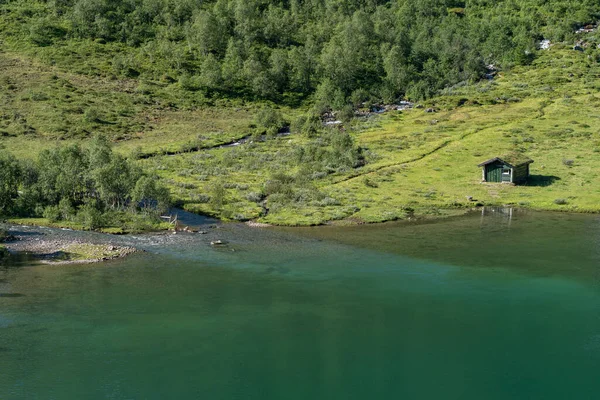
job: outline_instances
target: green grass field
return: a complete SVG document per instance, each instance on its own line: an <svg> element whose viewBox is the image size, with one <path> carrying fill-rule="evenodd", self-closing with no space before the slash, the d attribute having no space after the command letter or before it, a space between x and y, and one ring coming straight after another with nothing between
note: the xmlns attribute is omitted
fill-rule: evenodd
<svg viewBox="0 0 600 400"><path fill-rule="evenodd" d="M586 55L563 46L556 46L541 53L533 65L502 73L496 80L448 90L446 94L430 101L426 106L438 109L437 113L427 113L422 109L388 113L355 123L351 130L358 144L368 150L368 164L361 168L316 180L299 189L312 193L308 198L282 204L269 198L264 203L270 211L266 214L254 195L260 192L271 175L279 171L298 172L298 167L289 162L294 149L306 141L304 137L295 135L262 143L170 157L158 157L144 162L170 183L175 197L189 210L234 219L256 219L261 222L286 225L311 225L336 220L360 222L378 222L402 218L411 215L444 215L473 207L477 203L496 206L507 205L533 209L580 212L600 212L600 115L597 77L600 71L596 63L591 63ZM513 151L520 151L534 159L529 182L522 186L482 183L479 162ZM225 185L225 204L218 208L205 199L214 184Z"/></svg>
<svg viewBox="0 0 600 400"><path fill-rule="evenodd" d="M391 112L355 121L345 127L364 152L367 164L360 168L331 171L327 174L307 169L294 160L299 148L316 141L294 132L289 136L258 140L232 147L217 147L253 133L256 112L264 105L232 101L213 104L193 93L159 82L139 82L135 80L113 80L100 76L84 75L47 63L44 59L8 51L0 53L1 93L0 146L22 158L33 158L40 150L60 143L83 142L95 133L108 135L121 153L149 156L139 162L167 183L176 202L187 210L233 220L249 220L284 225L312 225L330 221L361 222L378 222L415 216L452 214L472 207L477 203L488 205L509 205L533 209L581 212L600 212L600 67L587 53L575 51L565 45L555 45L549 50L540 51L533 65L502 72L494 80L450 88L418 109ZM521 151L534 160L528 185L481 184L480 162L513 151ZM293 176L288 195L269 195L265 189L281 173ZM282 112L288 120L294 119L302 110L283 108ZM436 113L425 113L427 107L436 108Z"/></svg>

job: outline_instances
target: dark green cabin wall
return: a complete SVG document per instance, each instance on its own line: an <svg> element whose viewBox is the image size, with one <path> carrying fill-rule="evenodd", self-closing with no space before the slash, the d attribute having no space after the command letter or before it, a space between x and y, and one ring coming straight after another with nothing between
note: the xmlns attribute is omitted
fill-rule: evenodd
<svg viewBox="0 0 600 400"><path fill-rule="evenodd" d="M502 182L502 176L503 164L498 162L494 162L496 163L489 164L485 166L485 171L486 181L489 182Z"/></svg>

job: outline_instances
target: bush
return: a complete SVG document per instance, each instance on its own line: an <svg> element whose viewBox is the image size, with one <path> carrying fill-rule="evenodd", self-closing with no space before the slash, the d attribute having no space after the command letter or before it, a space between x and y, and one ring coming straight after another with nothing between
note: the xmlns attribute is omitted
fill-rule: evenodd
<svg viewBox="0 0 600 400"><path fill-rule="evenodd" d="M256 192L250 192L245 195L246 200L247 200L251 202L260 203L264 198L265 197L261 194Z"/></svg>
<svg viewBox="0 0 600 400"><path fill-rule="evenodd" d="M290 126L290 131L293 133L300 133L305 135L308 137L315 137L318 132L322 130L323 126L321 119L316 114L311 114L309 115L302 115L293 120Z"/></svg>
<svg viewBox="0 0 600 400"><path fill-rule="evenodd" d="M47 219L51 222L55 222L60 221L61 215L59 207L55 205L50 205L45 208L43 213L43 217Z"/></svg>
<svg viewBox="0 0 600 400"><path fill-rule="evenodd" d="M180 87L185 90L188 91L196 91L200 89L200 85L198 82L197 78L188 74L183 74L185 75L180 76L179 81Z"/></svg>
<svg viewBox="0 0 600 400"><path fill-rule="evenodd" d="M262 108L258 113L255 119L256 125L262 128L272 135L272 134L277 132L286 126L286 122L283 117L280 111L275 109L269 108Z"/></svg>
<svg viewBox="0 0 600 400"><path fill-rule="evenodd" d="M374 180L368 177L364 177L363 179L363 183L368 187L375 188L379 187L378 183Z"/></svg>
<svg viewBox="0 0 600 400"><path fill-rule="evenodd" d="M322 200L317 202L318 207L333 206L337 206L341 205L341 202L338 200L330 197L326 197Z"/></svg>
<svg viewBox="0 0 600 400"><path fill-rule="evenodd" d="M219 209L224 205L226 201L225 196L226 198L226 190L222 183L214 183L210 188L210 195L211 193L210 203L214 208Z"/></svg>
<svg viewBox="0 0 600 400"><path fill-rule="evenodd" d="M84 228L92 230L100 228L104 225L103 222L103 217L102 213L98 210L95 204L89 203L83 205L79 210L76 217L77 221L78 222L83 225Z"/></svg>
<svg viewBox="0 0 600 400"><path fill-rule="evenodd" d="M66 198L62 198L64 199L61 199L58 205L59 217L60 220L68 220L75 216L76 212L75 208L72 205L70 200Z"/></svg>
<svg viewBox="0 0 600 400"><path fill-rule="evenodd" d="M346 123L351 121L354 117L354 108L350 105L346 105L336 112L336 115L337 119L341 120L341 121Z"/></svg>

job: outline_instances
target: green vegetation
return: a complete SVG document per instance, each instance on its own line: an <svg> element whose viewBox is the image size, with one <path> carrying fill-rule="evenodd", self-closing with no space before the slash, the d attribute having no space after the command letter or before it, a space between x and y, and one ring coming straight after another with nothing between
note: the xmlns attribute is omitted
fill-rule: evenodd
<svg viewBox="0 0 600 400"><path fill-rule="evenodd" d="M335 128L322 131L314 138L293 131L292 135L267 141L171 157L157 157L143 161L147 169L156 171L171 188L174 197L188 210L236 219L256 219L261 222L296 225L317 224L334 220L348 220L356 222L377 222L419 215L444 215L471 208L478 204L580 212L600 212L600 206L600 133L597 122L600 98L595 77L600 71L600 66L584 54L558 44L549 50L540 52L531 66L514 68L493 80L446 89L442 95L429 100L424 108L391 112L346 124L346 134ZM527 185L519 186L481 183L481 171L476 164L493 157L515 151L536 160L531 167L532 176ZM336 137L353 142L347 149L348 154L361 154L365 164L358 157L338 158L333 146ZM218 208L212 201L210 189L217 181L223 188ZM437 113L426 113L427 108L437 108ZM334 160L349 160L336 165Z"/></svg>
<svg viewBox="0 0 600 400"><path fill-rule="evenodd" d="M600 212L598 104L599 33L576 34L575 29L600 17L600 6L591 1L382 1L341 2L334 0L300 2L153 0L86 0L42 1L0 0L0 70L0 214L34 219L28 222L126 232L155 226L157 213L166 205L167 194L152 176L168 187L174 203L188 210L232 220L250 220L283 225L309 225L331 221L378 222L420 215L442 215L484 204L586 212ZM480 161L506 153L524 154L535 160L528 186L481 184ZM422 103L418 108L373 115L371 107L406 99ZM535 50L540 39L552 40L550 50ZM344 123L325 125L325 116ZM96 152L110 156L94 162ZM582 51L572 50L577 39ZM106 141L113 142L114 155Z"/></svg>
<svg viewBox="0 0 600 400"><path fill-rule="evenodd" d="M293 102L317 92L318 104L340 108L354 101L364 101L373 96L390 102L403 95L416 99L430 96L440 89L466 80L477 81L483 74L485 64L496 63L504 67L531 62L538 39L563 40L572 35L573 28L593 20L600 11L598 4L591 0L575 2L559 0L545 2L530 0L490 2L473 0L315 1L222 0L202 2L187 0L75 0L54 1L4 0L1 24L10 41L39 54L40 58L77 73L164 82L198 94L199 100L222 97L257 98ZM106 118L99 109L84 109L84 117L90 124ZM141 93L153 91L152 85L142 85L136 89ZM33 92L32 101L43 100L44 92Z"/></svg>
<svg viewBox="0 0 600 400"><path fill-rule="evenodd" d="M99 229L105 227L132 228L129 230L146 230L160 225L159 214L167 209L170 201L168 190L157 183L156 179L144 173L130 161L112 151L106 140L96 137L87 148L73 145L44 150L40 153L36 162L19 163L10 153L1 153L0 158L0 169L3 175L3 184L0 188L0 213L10 216L37 217L43 216L44 220L36 221L74 228L89 229Z"/></svg>

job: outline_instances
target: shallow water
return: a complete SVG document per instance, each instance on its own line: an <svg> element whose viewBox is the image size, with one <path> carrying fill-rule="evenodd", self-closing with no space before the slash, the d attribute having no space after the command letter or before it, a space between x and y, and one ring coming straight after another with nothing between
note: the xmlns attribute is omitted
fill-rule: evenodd
<svg viewBox="0 0 600 400"><path fill-rule="evenodd" d="M254 229L229 224L202 235L157 235L117 238L124 243L140 245L149 252L125 260L90 266L31 266L29 259L0 270L0 399L353 399L376 398L445 399L597 399L600 392L600 282L600 220L599 216L513 212L511 216L501 210L427 224L390 224L346 228ZM43 231L49 235L90 235L77 232ZM228 240L224 248L210 247L210 240Z"/></svg>

